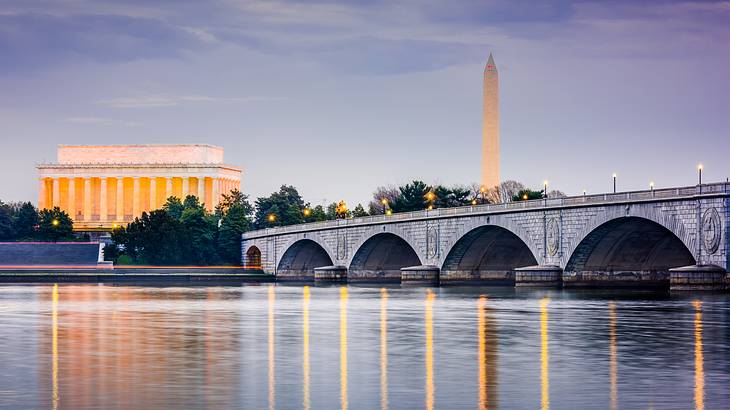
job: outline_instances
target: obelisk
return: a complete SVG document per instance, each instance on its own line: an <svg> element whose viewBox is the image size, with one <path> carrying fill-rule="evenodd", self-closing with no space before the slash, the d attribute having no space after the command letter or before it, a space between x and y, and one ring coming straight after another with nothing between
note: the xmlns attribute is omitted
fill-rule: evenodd
<svg viewBox="0 0 730 410"><path fill-rule="evenodd" d="M500 185L500 179L499 126L499 91L498 74L492 54L490 53L484 72L483 85L483 130L482 153L482 187L487 189Z"/></svg>

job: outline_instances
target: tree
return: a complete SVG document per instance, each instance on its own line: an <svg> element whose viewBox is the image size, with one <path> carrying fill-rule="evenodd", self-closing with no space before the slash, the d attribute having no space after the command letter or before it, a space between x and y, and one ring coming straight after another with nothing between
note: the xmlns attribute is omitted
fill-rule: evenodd
<svg viewBox="0 0 730 410"><path fill-rule="evenodd" d="M13 223L13 227L16 238L23 240L24 239L30 239L34 237L36 233L36 229L39 222L38 210L29 202L25 202L20 205L15 212Z"/></svg>
<svg viewBox="0 0 730 410"><path fill-rule="evenodd" d="M382 186L375 189L373 195L373 199L368 204L368 213L371 215L381 215L385 213L387 209L391 207L391 205L395 203L400 194L400 190L394 186Z"/></svg>
<svg viewBox="0 0 730 410"><path fill-rule="evenodd" d="M251 210L239 203L228 206L226 211L223 215L221 221L218 238L218 248L219 254L223 261L233 264L241 264L241 235L250 229L252 224L251 217ZM250 209L250 204L244 200L248 206Z"/></svg>
<svg viewBox="0 0 730 410"><path fill-rule="evenodd" d="M216 238L217 234L217 217L208 214L202 205L198 203L197 197L192 196L188 196L185 202L186 206L181 216L180 221L184 225L187 240L190 253L188 256L192 263L198 265L209 265L214 264L217 260ZM195 198L195 201L188 201L189 198Z"/></svg>
<svg viewBox="0 0 730 410"><path fill-rule="evenodd" d="M459 187L448 188L438 184L438 186L434 187L432 191L435 196L433 203L434 208L446 208L463 206L468 205L471 201L469 188Z"/></svg>
<svg viewBox="0 0 730 410"><path fill-rule="evenodd" d="M327 213L322 205L318 205L311 209L307 203L307 209L310 209L309 215L305 217L305 222L314 222L325 221L329 219Z"/></svg>
<svg viewBox="0 0 730 410"><path fill-rule="evenodd" d="M486 198L489 203L501 203L510 202L515 195L521 190L525 189L525 186L521 183L513 180L509 180L501 183L499 186L486 189Z"/></svg>
<svg viewBox="0 0 730 410"><path fill-rule="evenodd" d="M425 208L425 195L431 189L422 181L414 180L414 181L404 186L399 187L400 194L399 195L391 206L394 212L405 212L421 210Z"/></svg>
<svg viewBox="0 0 730 410"><path fill-rule="evenodd" d="M174 219L180 219L181 216L184 209L184 205L179 198L174 196L167 197L166 204L164 204L162 209L166 211L168 215Z"/></svg>
<svg viewBox="0 0 730 410"><path fill-rule="evenodd" d="M349 219L352 215L350 211L347 206L346 201L342 200L337 203L337 204L334 211L336 219Z"/></svg>
<svg viewBox="0 0 730 410"><path fill-rule="evenodd" d="M51 209L44 209L39 212L39 235L42 240L58 241L59 239L68 238L70 237L73 229L73 222L66 212L61 210L58 206Z"/></svg>
<svg viewBox="0 0 730 410"><path fill-rule="evenodd" d="M526 188L519 191L512 197L512 201L515 202L519 201L539 199L543 198L544 192L542 191L533 191L530 189Z"/></svg>
<svg viewBox="0 0 730 410"><path fill-rule="evenodd" d="M352 216L357 218L361 217L365 217L369 215L361 204L358 204L354 209L352 212Z"/></svg>
<svg viewBox="0 0 730 410"><path fill-rule="evenodd" d="M138 262L149 263L155 265L172 265L193 263L189 238L182 222L172 216L163 208L149 213L143 212L141 216L133 221L125 228L120 228L113 233L113 239L115 243L124 245L124 253Z"/></svg>
<svg viewBox="0 0 730 410"><path fill-rule="evenodd" d="M305 208L305 204L297 190L292 186L282 185L278 192L274 192L268 197L258 198L255 202L255 225L258 229L274 226L282 226L303 223L304 219L303 211Z"/></svg>
<svg viewBox="0 0 730 410"><path fill-rule="evenodd" d="M11 215L11 208L7 205L1 202L0 203L0 240L9 240L15 238L15 232L13 222Z"/></svg>

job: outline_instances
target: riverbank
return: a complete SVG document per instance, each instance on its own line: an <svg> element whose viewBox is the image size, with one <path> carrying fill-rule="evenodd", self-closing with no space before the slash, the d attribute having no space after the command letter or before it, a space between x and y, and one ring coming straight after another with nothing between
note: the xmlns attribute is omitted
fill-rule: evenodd
<svg viewBox="0 0 730 410"><path fill-rule="evenodd" d="M82 267L77 268L64 266L55 267L46 266L44 267L5 267L0 270L0 283L64 283L68 282L85 283L136 283L140 282L151 283L203 283L207 284L224 283L240 283L249 282L256 283L275 282L274 276L257 271L243 269L239 267L133 267L123 266L117 267L113 270Z"/></svg>

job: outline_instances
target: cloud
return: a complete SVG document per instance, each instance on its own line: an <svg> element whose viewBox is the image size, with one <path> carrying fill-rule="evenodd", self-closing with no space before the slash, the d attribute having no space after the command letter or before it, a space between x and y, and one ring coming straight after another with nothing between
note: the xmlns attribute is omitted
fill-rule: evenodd
<svg viewBox="0 0 730 410"><path fill-rule="evenodd" d="M69 117L64 119L65 122L69 123L85 125L111 125L115 126L136 127L141 125L140 123L113 119L100 117Z"/></svg>
<svg viewBox="0 0 730 410"><path fill-rule="evenodd" d="M65 63L88 60L102 62L122 62L142 59L165 58L181 58L186 51L198 49L210 41L210 36L206 37L205 32L188 27L179 27L156 19L116 15L82 15L60 16L30 13L32 14L0 14L0 53L6 63L0 65L0 71L22 71L36 69L52 64Z"/></svg>
<svg viewBox="0 0 730 410"><path fill-rule="evenodd" d="M186 104L203 103L216 103L257 102L282 100L284 98L248 96L250 97L216 97L200 95L183 95L179 96L171 95L140 95L131 97L122 97L98 101L99 104L114 108L155 108L177 106Z"/></svg>

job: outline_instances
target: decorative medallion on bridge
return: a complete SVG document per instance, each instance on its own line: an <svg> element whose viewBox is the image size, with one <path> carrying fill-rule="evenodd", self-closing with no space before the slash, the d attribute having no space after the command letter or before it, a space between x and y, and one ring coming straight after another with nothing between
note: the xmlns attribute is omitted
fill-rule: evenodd
<svg viewBox="0 0 730 410"><path fill-rule="evenodd" d="M347 258L347 250L346 237L343 233L343 235L338 235L337 240L337 254L336 256L338 260L343 260Z"/></svg>
<svg viewBox="0 0 730 410"><path fill-rule="evenodd" d="M427 258L436 258L438 255L438 232L436 226L431 226L427 228L426 242L427 240Z"/></svg>
<svg viewBox="0 0 730 410"><path fill-rule="evenodd" d="M722 233L721 232L721 222L719 214L715 208L710 208L705 211L702 220L702 237L705 249L709 254L713 254L718 250L720 243Z"/></svg>
<svg viewBox="0 0 730 410"><path fill-rule="evenodd" d="M552 218L548 220L546 228L546 236L547 254L550 256L555 256L559 249L559 226L558 222L556 218Z"/></svg>

